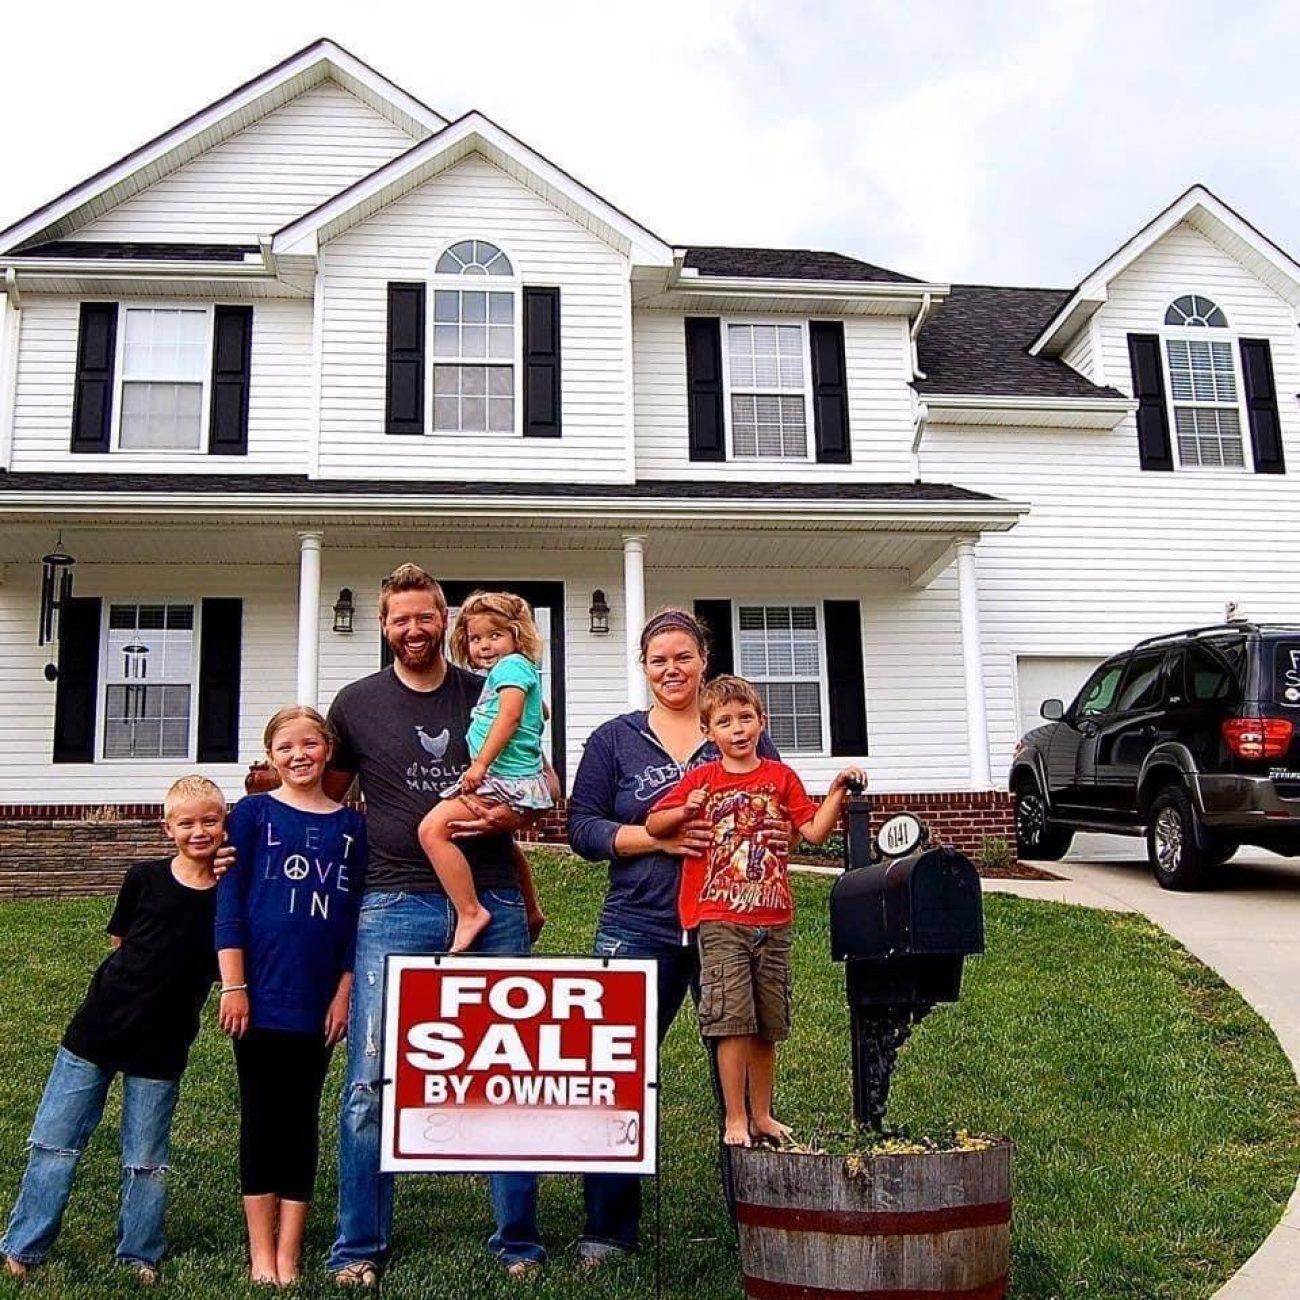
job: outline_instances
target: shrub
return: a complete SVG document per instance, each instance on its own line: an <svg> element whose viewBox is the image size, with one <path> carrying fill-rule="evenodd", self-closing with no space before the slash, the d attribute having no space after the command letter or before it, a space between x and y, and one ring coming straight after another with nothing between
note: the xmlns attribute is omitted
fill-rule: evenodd
<svg viewBox="0 0 1300 1300"><path fill-rule="evenodd" d="M1012 846L1006 838L986 835L981 838L980 845L976 858L977 868L984 870L996 870L1007 869L1015 864L1016 858Z"/></svg>

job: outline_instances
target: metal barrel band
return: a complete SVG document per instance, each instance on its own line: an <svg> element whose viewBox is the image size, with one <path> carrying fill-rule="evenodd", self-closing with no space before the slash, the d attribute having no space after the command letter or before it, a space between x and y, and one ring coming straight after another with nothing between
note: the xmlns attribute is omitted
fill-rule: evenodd
<svg viewBox="0 0 1300 1300"><path fill-rule="evenodd" d="M855 1236L887 1236L938 1233L1005 1224L1011 1222L1012 1206L1009 1200L978 1204L911 1211L842 1211L762 1205L751 1202L737 1202L736 1210L738 1222L750 1226L793 1231Z"/></svg>
<svg viewBox="0 0 1300 1300"><path fill-rule="evenodd" d="M752 1300L1003 1300L1007 1293L1008 1279L1006 1275L978 1287L960 1290L942 1289L875 1289L871 1290L831 1288L762 1279L746 1274L743 1278L744 1294Z"/></svg>

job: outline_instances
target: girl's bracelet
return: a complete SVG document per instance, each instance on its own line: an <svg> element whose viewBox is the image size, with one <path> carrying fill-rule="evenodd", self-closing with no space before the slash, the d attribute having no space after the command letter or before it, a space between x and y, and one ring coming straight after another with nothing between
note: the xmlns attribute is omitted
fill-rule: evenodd
<svg viewBox="0 0 1300 1300"><path fill-rule="evenodd" d="M223 996L228 993L242 992L247 991L248 987L249 986L245 983L226 986L222 986L219 993Z"/></svg>

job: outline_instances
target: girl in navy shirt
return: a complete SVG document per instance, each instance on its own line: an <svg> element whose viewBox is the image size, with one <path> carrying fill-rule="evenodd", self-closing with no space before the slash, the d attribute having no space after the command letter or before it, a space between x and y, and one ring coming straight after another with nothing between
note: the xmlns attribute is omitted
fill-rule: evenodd
<svg viewBox="0 0 1300 1300"><path fill-rule="evenodd" d="M221 974L220 1024L233 1039L241 1099L240 1167L253 1281L287 1285L299 1275L304 1230L316 1176L320 1098L331 1050L347 1029L356 927L366 861L365 821L357 812L329 800L320 786L335 742L328 722L312 708L293 705L274 714L264 733L265 749L281 783L275 791L241 799L227 821L228 840L237 849L236 863L219 884L215 935Z"/></svg>

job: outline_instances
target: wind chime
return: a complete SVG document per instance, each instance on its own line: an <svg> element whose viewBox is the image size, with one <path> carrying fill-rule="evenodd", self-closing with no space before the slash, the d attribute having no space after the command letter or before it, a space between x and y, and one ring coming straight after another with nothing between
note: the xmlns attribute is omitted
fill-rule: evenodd
<svg viewBox="0 0 1300 1300"><path fill-rule="evenodd" d="M43 556L38 631L38 647L57 642L60 617L72 595L72 569L76 561L63 550L60 533L54 550ZM57 677L58 670L54 662L48 662L44 671L46 679L52 681Z"/></svg>

